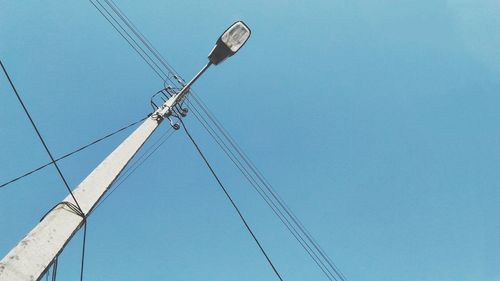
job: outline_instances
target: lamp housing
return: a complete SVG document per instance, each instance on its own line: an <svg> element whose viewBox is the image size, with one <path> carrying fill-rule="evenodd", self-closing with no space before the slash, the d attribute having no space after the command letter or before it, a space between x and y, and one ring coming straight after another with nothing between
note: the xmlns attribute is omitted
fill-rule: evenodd
<svg viewBox="0 0 500 281"><path fill-rule="evenodd" d="M235 54L246 42L250 36L251 31L245 23L241 21L237 21L230 26L219 38L216 43L216 44L208 56L209 61L213 64L217 65L229 57Z"/></svg>

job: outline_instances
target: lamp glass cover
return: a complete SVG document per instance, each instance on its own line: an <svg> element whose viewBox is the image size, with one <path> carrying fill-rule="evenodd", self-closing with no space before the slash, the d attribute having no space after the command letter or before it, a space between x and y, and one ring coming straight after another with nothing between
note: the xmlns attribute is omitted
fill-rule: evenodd
<svg viewBox="0 0 500 281"><path fill-rule="evenodd" d="M221 37L221 40L232 52L236 52L246 41L249 37L250 35L250 31L246 25L240 21L239 21L232 25Z"/></svg>

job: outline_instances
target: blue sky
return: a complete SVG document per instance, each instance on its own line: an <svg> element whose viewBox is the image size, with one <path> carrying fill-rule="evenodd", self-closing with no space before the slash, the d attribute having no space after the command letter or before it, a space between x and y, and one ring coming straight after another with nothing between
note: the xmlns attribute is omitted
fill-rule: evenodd
<svg viewBox="0 0 500 281"><path fill-rule="evenodd" d="M404 1L116 1L120 6L186 80L200 69L219 34L231 23L242 18L252 29L252 36L239 54L209 71L197 83L196 90L327 251L349 280L440 280L500 281L499 163L500 43L500 3L494 0ZM97 210L89 220L86 280L276 280L273 274L184 134L179 131ZM0 1L0 55L55 156L61 155L149 113L149 96L162 87L161 82L87 1ZM191 116L185 119L286 280L325 280L323 276ZM52 167L0 190L0 256L4 256L66 192ZM0 80L0 178L2 182L48 161L47 157L9 87L4 76ZM125 137L125 133L59 164L74 187ZM77 235L61 255L58 280L78 279L81 236Z"/></svg>

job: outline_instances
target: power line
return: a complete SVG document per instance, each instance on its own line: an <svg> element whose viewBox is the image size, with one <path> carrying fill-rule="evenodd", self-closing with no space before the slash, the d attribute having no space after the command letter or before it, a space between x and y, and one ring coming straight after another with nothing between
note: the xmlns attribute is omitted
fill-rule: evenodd
<svg viewBox="0 0 500 281"><path fill-rule="evenodd" d="M135 25L121 9L116 4L113 0L105 0L110 7L114 8L115 13L123 20L130 29L139 39L153 55L165 68L169 74L165 76L169 81L175 84L175 82L182 84L182 79L174 69L170 66L166 60L158 51L152 44L148 39ZM171 80L176 78L176 81Z"/></svg>
<svg viewBox="0 0 500 281"><path fill-rule="evenodd" d="M151 61L151 59L146 53L139 45L121 25L110 13L99 1L95 1L99 4L100 8L91 0L89 0L91 3L99 12L112 26L121 36L134 50L150 67L156 74L157 76L161 78L164 82L165 80L160 72L162 72L160 68L160 71L153 66L150 61L149 62L143 54L144 53ZM139 48L143 53L141 53L138 49L123 33L125 33ZM123 32L111 21L113 20L123 31ZM104 12L100 9L103 9L108 15L107 17Z"/></svg>
<svg viewBox="0 0 500 281"><path fill-rule="evenodd" d="M238 214L241 220L244 224L246 228L251 235L254 240L263 254L279 280L283 281L283 280L270 258L255 235L238 207L226 189L203 153L196 142L190 134L181 118L179 119L186 134L193 144L201 157L214 177L228 199Z"/></svg>
<svg viewBox="0 0 500 281"><path fill-rule="evenodd" d="M273 188L258 169L250 160L234 140L201 100L195 95L194 91L190 90L192 97L202 110L202 113L198 112L195 104L189 103L188 108L194 109L193 113L198 120L205 128L225 153L259 194L290 232L323 272L328 279L333 279L337 280L336 276L343 281L347 280L344 276L300 221ZM120 9L112 0L104 0L113 11L122 21L127 28L132 32L151 54L148 58L155 57L160 64L154 63L154 66L164 65L165 71L161 71L165 76L160 78L165 82L168 80L175 85L177 81L182 86L186 85L184 81L157 50L146 37ZM120 24L121 27L129 37L133 36ZM136 49L127 38L122 35L132 48ZM146 63L154 70L156 69L143 57ZM218 130L224 138L219 137ZM208 120L205 118L203 113L208 116ZM146 51L141 47L142 52ZM112 24L115 29L117 28Z"/></svg>
<svg viewBox="0 0 500 281"><path fill-rule="evenodd" d="M158 62L162 63L162 62L157 53L153 51L153 50L150 45L146 41L143 34L139 32L135 26L131 22L128 17L125 16L115 3L114 1L104 0L113 11L137 37L150 52L156 58ZM168 78L170 78L168 74L163 71L161 72ZM160 69L161 69L155 61L154 65ZM169 72L168 68L167 67L167 72ZM147 56L152 60L151 57ZM165 63L163 65L166 67Z"/></svg>
<svg viewBox="0 0 500 281"><path fill-rule="evenodd" d="M244 152L234 139L230 135L220 122L215 116L201 100L201 99L194 94L192 96L194 100L202 109L212 122L222 134L236 152L257 177L278 204L286 213L290 219L299 229L305 236L307 240L311 243L318 253L342 281L348 280L312 236L302 223L296 216L263 175L260 171ZM329 270L327 271L336 279ZM326 265L322 262L323 265ZM270 200L274 203L274 201Z"/></svg>
<svg viewBox="0 0 500 281"><path fill-rule="evenodd" d="M56 257L53 262L52 267L52 276L51 280L53 281L56 281L57 279L57 272L58 262L58 258ZM49 271L47 271L47 277Z"/></svg>
<svg viewBox="0 0 500 281"><path fill-rule="evenodd" d="M263 190L261 186L247 169L234 154L234 153L214 129L209 124L205 124L207 121L198 115L202 115L193 104L189 102L193 110L192 113L226 155L245 178L253 188L271 209L275 215L276 215L286 228L298 242L301 246L312 259L329 280L337 280L323 262L311 248L311 247L294 227L276 204L270 199L268 194Z"/></svg>
<svg viewBox="0 0 500 281"><path fill-rule="evenodd" d="M71 195L77 206L81 209L68 184L65 178L50 151L46 143L38 129L32 117L19 94L8 73L4 66L3 62L0 59L0 64L3 70L3 71L9 82L11 87L23 109L38 137L45 149L51 160L51 164L53 164L57 171L65 186Z"/></svg>
<svg viewBox="0 0 500 281"><path fill-rule="evenodd" d="M75 154L102 141L131 127L145 120L148 117L145 117L141 119L112 132L87 144L64 155L54 160L57 162ZM52 162L49 162L36 168L4 183L0 185L0 189L23 178L43 169L52 164Z"/></svg>
<svg viewBox="0 0 500 281"><path fill-rule="evenodd" d="M57 164L48 147L37 127L27 108L24 103L16 88L7 71L2 61L0 59L0 64L2 68L4 73L8 80L11 87L23 109L30 122L34 129L37 135L44 147L51 160L51 162L55 167L66 188L69 192L79 210L82 215L84 226L84 234L83 238L81 264L80 280L83 281L84 263L85 250L86 242L86 231L87 223L86 216L70 188L62 172Z"/></svg>

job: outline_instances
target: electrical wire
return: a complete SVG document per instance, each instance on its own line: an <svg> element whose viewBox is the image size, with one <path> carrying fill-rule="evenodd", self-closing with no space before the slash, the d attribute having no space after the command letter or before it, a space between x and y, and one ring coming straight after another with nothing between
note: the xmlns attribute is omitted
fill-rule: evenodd
<svg viewBox="0 0 500 281"><path fill-rule="evenodd" d="M52 267L52 281L56 281L57 279L57 271L58 263L58 259L57 256L54 260Z"/></svg>
<svg viewBox="0 0 500 281"><path fill-rule="evenodd" d="M330 258L312 236L302 223L285 203L253 163L237 144L234 140L201 100L196 95L193 90L190 90L191 95L195 101L196 105L190 104L187 107L196 111L197 104L204 114L198 112L198 116L194 115L205 128L211 135L225 153L264 200L287 228L290 232L323 272L327 278L337 280L336 276L343 281L347 280ZM119 18L123 21L125 25L144 45L158 61L156 65L161 64L165 67L164 77L159 77L166 83L167 79L173 84L179 83L182 87L186 83L180 76L168 63L147 38L118 7L113 0L105 0L108 5ZM223 138L215 134L218 130L221 133ZM129 37L131 34L126 31ZM132 47L131 43L127 41Z"/></svg>
<svg viewBox="0 0 500 281"><path fill-rule="evenodd" d="M167 80L174 85L182 84L182 82L176 74L170 75L166 73L173 74L172 69L161 56L158 52L147 39L135 26L113 1L104 0L105 2L113 11L109 11L99 0L89 0L94 7L98 10L100 14L104 17L129 45L143 59L162 81L166 84ZM131 30L135 35L158 61L156 62L154 60L140 45L133 37L130 33ZM125 25L122 25L112 14L112 13L118 16ZM156 63L158 62L166 68L167 73ZM96 1L101 8L100 8L93 2ZM176 82L172 79L178 80Z"/></svg>
<svg viewBox="0 0 500 281"><path fill-rule="evenodd" d="M146 43L142 34L138 32L134 25L129 20L118 7L115 3L114 1L104 0L113 11L125 24L133 33L153 55L161 64L161 61L158 56L156 52L153 51L149 44ZM167 69L167 73L166 73L162 71L162 72L165 76L169 77L168 71ZM156 63L155 62L155 66L161 69Z"/></svg>
<svg viewBox="0 0 500 281"><path fill-rule="evenodd" d="M165 68L169 74L166 78L172 83L174 84L176 82L182 85L183 81L181 77L175 71L172 66L170 66L164 57L158 51L148 39L135 25L121 9L116 4L113 0L104 0L109 4L111 3L110 7L115 8L113 9L126 24L130 29L139 39L153 55ZM177 80L175 82L171 79Z"/></svg>
<svg viewBox="0 0 500 281"><path fill-rule="evenodd" d="M329 280L337 280L316 253L312 250L310 246L292 225L287 217L283 213L274 203L269 197L269 195L263 190L261 186L247 169L241 162L234 153L221 138L217 132L208 124L206 124L206 120L201 118L199 110L188 101L188 102L193 110L192 112L195 117L205 129L235 166L259 195L271 209L274 214L276 215L286 228L298 242L301 246L323 272Z"/></svg>
<svg viewBox="0 0 500 281"><path fill-rule="evenodd" d="M83 240L81 260L80 280L81 281L83 281L84 271L85 253L86 249L85 244L86 246L87 228L87 222L86 217L83 217L84 221Z"/></svg>
<svg viewBox="0 0 500 281"><path fill-rule="evenodd" d="M162 71L157 69L153 65L143 54L144 53L151 61L151 59L142 48L139 47L139 49L134 45L140 46L135 40L134 41L128 33L110 13L98 0L96 1L101 8L100 8L91 0L89 0L91 3L112 26L121 36L134 50L150 67L154 71L158 77L164 81L163 75L166 73L161 74ZM135 45L131 42L127 37L131 38ZM112 22L114 21L120 28L120 29ZM106 11L107 15L101 10ZM123 32L119 30L122 28ZM124 33L127 35L125 37Z"/></svg>
<svg viewBox="0 0 500 281"><path fill-rule="evenodd" d="M191 94L194 100L202 109L212 122L222 134L232 147L243 160L246 164L259 179L277 203L286 213L290 219L299 229L316 250L319 254L341 280L345 281L347 279L312 236L302 223L296 216L270 184L264 177L263 175L231 136L215 116L201 100L201 99L194 94Z"/></svg>
<svg viewBox="0 0 500 281"><path fill-rule="evenodd" d="M0 59L0 64L6 77L8 80L11 87L23 109L30 122L47 153L51 160L51 164L53 164L57 171L65 186L71 195L77 206L81 209L68 184L67 181L62 173L46 143L38 129L35 123L17 90L7 71L4 66L3 62Z"/></svg>
<svg viewBox="0 0 500 281"><path fill-rule="evenodd" d="M145 120L148 117L145 117L141 119L112 132L87 144L64 155L54 160L57 162L73 155L100 142L125 130ZM2 188L17 181L34 173L43 169L52 164L52 162L49 162L36 168L26 173L8 181L0 185L0 188Z"/></svg>
<svg viewBox="0 0 500 281"><path fill-rule="evenodd" d="M52 163L56 169L66 188L69 192L75 203L82 215L84 227L84 234L82 248L82 254L81 261L82 259L81 268L80 281L83 281L84 263L84 259L86 244L86 231L87 223L86 216L74 195L67 181L59 167L56 162L52 154L40 132L35 123L22 99L9 75L2 61L0 59L0 64L3 71L5 75L8 80L11 87L23 109L30 122L36 133L40 141L44 147L47 153L50 158Z"/></svg>
<svg viewBox="0 0 500 281"><path fill-rule="evenodd" d="M307 241L306 244L311 244L312 246L308 246L309 250L312 247L317 251L317 254L312 254L318 258L318 254L324 260L319 262L324 266L328 265L330 267L331 271L327 269L330 275L336 280L338 279L332 274L332 270L340 280L347 280L347 279L330 258L318 244L296 216L279 195L264 177L262 174L227 131L215 116L201 100L201 99L194 94L192 96L194 100L202 109L212 122L222 134L239 156L257 177L277 203L279 206L275 205L274 200L272 203L277 209L282 208L289 218L294 224L293 228L297 227ZM313 256L310 257L314 259Z"/></svg>
<svg viewBox="0 0 500 281"><path fill-rule="evenodd" d="M195 117L210 135L237 168L266 203L289 231L292 235L299 243L322 271L329 280L337 280L337 279L315 252L311 248L311 247L297 231L289 221L289 220L275 204L271 200L265 191L263 191L260 185L249 172L247 169L234 154L234 153L221 138L217 132L208 124L206 124L207 121L199 116L201 114L198 110L189 100L188 103L193 110L191 111Z"/></svg>
<svg viewBox="0 0 500 281"><path fill-rule="evenodd" d="M197 151L214 177L227 198L238 214L238 215L248 231L249 232L263 254L279 280L283 281L283 280L270 258L264 249L247 222L239 208L234 201L221 181L217 175L209 162L192 136L189 132L186 126L181 118L179 119L186 134L191 141L195 147Z"/></svg>

